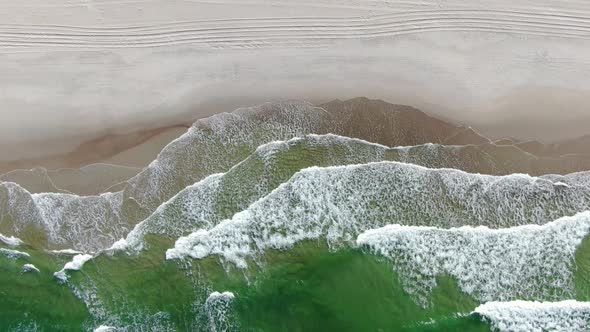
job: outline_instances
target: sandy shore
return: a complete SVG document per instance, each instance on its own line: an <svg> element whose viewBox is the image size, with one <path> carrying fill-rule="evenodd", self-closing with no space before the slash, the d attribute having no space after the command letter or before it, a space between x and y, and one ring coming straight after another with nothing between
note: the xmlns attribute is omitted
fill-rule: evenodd
<svg viewBox="0 0 590 332"><path fill-rule="evenodd" d="M47 157L16 160L7 162L0 162L0 174L18 169L28 169L36 167L43 167L49 169L79 168L85 165L100 163L110 163L125 166L143 168L153 160L166 144L186 132L188 126L183 125L136 132L124 135L108 135L83 143L74 150L64 154L59 154Z"/></svg>
<svg viewBox="0 0 590 332"><path fill-rule="evenodd" d="M435 115L457 119L481 129L490 137L508 136L550 139L586 134L590 118L586 105L590 104L590 88L586 83L590 73L590 3L584 0L563 1L553 0L414 1L320 0L311 2L219 0L206 1L142 0L128 2L112 1L23 0L18 3L0 0L0 160L6 161L36 158L41 155L66 154L83 142L110 134L168 126L193 120L197 111L210 101L245 96L255 104L265 101L290 98L323 101L362 95L416 107Z"/></svg>
<svg viewBox="0 0 590 332"><path fill-rule="evenodd" d="M323 0L309 2L225 0L197 1L140 0L127 2L113 1L24 0L17 2L0 0L0 161L6 162L69 153L82 143L96 138L192 122L211 100L248 99L241 106L282 99L302 99L318 102L362 96L413 106L440 117L455 119L480 129L486 136L552 139L584 135L590 123L590 88L587 84L590 70L590 2L583 0L564 1L554 0L411 1Z"/></svg>

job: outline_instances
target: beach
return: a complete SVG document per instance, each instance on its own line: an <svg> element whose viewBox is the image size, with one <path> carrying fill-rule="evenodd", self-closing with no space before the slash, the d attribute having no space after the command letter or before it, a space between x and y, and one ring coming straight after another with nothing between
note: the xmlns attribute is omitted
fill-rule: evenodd
<svg viewBox="0 0 590 332"><path fill-rule="evenodd" d="M590 75L590 4L584 1L479 1L475 3L460 1L321 1L292 4L285 1L135 1L131 2L101 1L72 2L63 0L44 1L29 0L16 3L4 1L0 4L0 114L0 160L4 162L68 154L82 144L109 135L121 135L189 123L198 118L244 106L285 99L304 99L316 103L362 95L416 107L435 115L478 127L491 137L512 136L523 138L557 139L584 134L590 119L585 107L590 101L586 80ZM544 130L526 130L533 125ZM556 111L567 107L567 114Z"/></svg>

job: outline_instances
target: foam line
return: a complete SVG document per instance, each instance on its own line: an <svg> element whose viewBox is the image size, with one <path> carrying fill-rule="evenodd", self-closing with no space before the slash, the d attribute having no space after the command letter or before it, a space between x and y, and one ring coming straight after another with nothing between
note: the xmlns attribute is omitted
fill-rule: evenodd
<svg viewBox="0 0 590 332"><path fill-rule="evenodd" d="M496 330L503 332L510 332L514 331L527 332L547 331L566 332L577 332L588 331L590 324L590 302L580 302L572 300L557 302L530 302L524 301L502 302L488 302L476 308L474 312L489 321Z"/></svg>

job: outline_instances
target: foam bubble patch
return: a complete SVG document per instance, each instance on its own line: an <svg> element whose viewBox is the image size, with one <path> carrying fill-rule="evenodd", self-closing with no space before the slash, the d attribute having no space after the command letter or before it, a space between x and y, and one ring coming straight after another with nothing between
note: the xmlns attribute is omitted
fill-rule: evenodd
<svg viewBox="0 0 590 332"><path fill-rule="evenodd" d="M354 244L357 236L364 231L390 224L420 225L447 228L468 225L483 225L493 228L509 227L526 224L543 224L561 217L590 209L590 188L585 186L560 186L549 180L525 175L493 176L475 174L449 169L430 169L414 165L395 162L380 162L358 165L319 168L315 167L307 168L295 174L290 180L230 219L224 220L211 229L198 231L177 240L175 246L165 254L168 259L190 257L199 259L211 255L218 255L240 267L246 267L248 259L261 254L267 249L288 249L299 241L324 238L332 249L344 244Z"/></svg>
<svg viewBox="0 0 590 332"><path fill-rule="evenodd" d="M465 227L449 229L395 225L389 225L382 228L367 231L358 237L357 244L371 248L374 253L387 257L391 260L405 290L424 306L428 305L428 295L437 286L436 277L446 275L454 277L463 291L481 301L507 301L517 299L542 300L562 300L575 296L573 277L575 251L583 239L590 231L590 212L585 212L572 217L567 217L542 225L528 225L502 229L490 229L486 227Z"/></svg>
<svg viewBox="0 0 590 332"><path fill-rule="evenodd" d="M502 302L488 302L476 308L474 312L490 322L494 329L503 332L532 332L545 331L568 332L580 332L590 330L590 303L571 300L559 302L530 302L524 301Z"/></svg>

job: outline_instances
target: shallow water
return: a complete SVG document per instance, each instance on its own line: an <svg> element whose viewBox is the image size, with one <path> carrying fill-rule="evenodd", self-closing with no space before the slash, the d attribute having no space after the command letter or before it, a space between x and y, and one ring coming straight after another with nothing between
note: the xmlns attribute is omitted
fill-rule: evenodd
<svg viewBox="0 0 590 332"><path fill-rule="evenodd" d="M458 147L428 146L392 149L368 142L332 135L315 135L262 145L254 152L238 149L246 158L223 173L211 175L181 190L110 249L96 252L49 251L45 230L28 226L26 218L13 225L24 227L21 233L4 232L0 239L0 331L450 331L489 331L536 330L583 331L589 326L590 274L590 211L590 192L587 185L590 173L533 177L523 174L500 176L474 174L452 169L434 169L395 161L410 157L427 167L434 159L454 168L470 167L471 159L458 157ZM496 166L529 167L531 159L490 153L495 149L481 148L489 157L481 166L502 171ZM3 222L12 220L15 211L28 213L27 194L12 196L7 191ZM186 164L181 162L177 173L154 176L159 179L179 177ZM175 169L167 164L153 165L152 170ZM52 217L53 222L67 229L61 218ZM125 213L135 215L134 206L128 206ZM88 216L80 211L69 219ZM216 167L194 173L202 176ZM129 233L132 229L117 229L121 233ZM201 160L201 166L215 160ZM449 155L447 160L432 156Z"/></svg>

